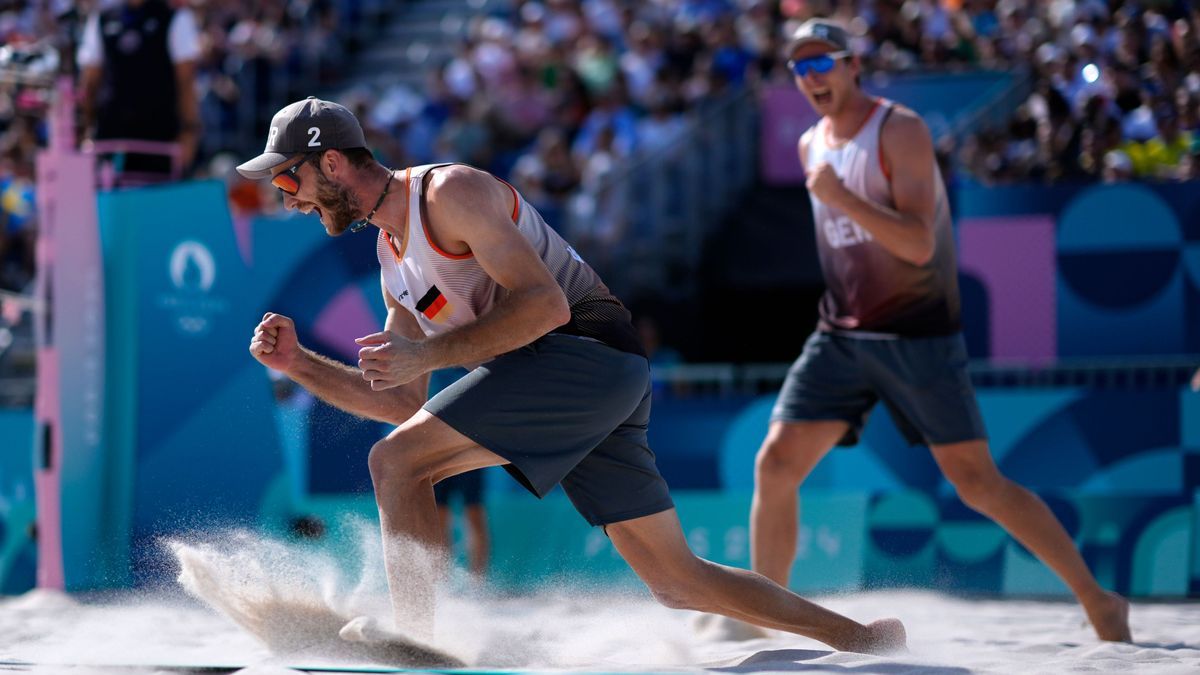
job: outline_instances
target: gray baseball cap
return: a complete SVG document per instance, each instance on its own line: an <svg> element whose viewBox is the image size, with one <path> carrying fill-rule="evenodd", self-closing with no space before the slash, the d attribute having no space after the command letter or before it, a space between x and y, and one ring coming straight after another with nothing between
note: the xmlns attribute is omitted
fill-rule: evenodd
<svg viewBox="0 0 1200 675"><path fill-rule="evenodd" d="M342 105L313 97L292 103L279 110L272 119L265 148L262 154L238 166L237 171L246 178L256 180L271 176L273 168L302 153L322 151L328 149L346 149L366 146L363 130L355 116Z"/></svg>
<svg viewBox="0 0 1200 675"><path fill-rule="evenodd" d="M805 44L814 42L826 44L837 51L850 51L849 35L844 27L836 22L825 19L814 18L810 19L799 26L789 39L786 46L785 58L791 58L797 48Z"/></svg>

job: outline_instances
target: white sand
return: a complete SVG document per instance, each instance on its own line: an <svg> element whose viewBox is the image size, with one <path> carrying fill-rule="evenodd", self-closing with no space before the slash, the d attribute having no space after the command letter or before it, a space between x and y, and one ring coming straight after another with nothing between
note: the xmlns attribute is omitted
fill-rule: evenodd
<svg viewBox="0 0 1200 675"><path fill-rule="evenodd" d="M886 616L899 616L907 626L911 653L888 658L833 651L818 642L787 634L743 642L724 641L695 627L697 614L661 608L645 592L623 593L570 586L523 597L500 597L483 593L442 593L434 643L474 667L547 671L698 671L706 668L732 672L788 671L914 673L1034 673L1076 671L1101 672L1200 673L1200 603L1136 603L1131 611L1135 644L1100 643L1093 636L1079 608L1072 603L1005 600L969 600L923 591L880 591L814 599L863 622ZM163 665L224 665L259 674L285 672L280 663L317 663L315 657L278 657L230 619L178 590L77 598L43 590L0 600L0 659L42 664L32 672L65 672L59 664L81 664L68 673L114 672L87 666L118 664ZM224 600L256 598L275 633L286 635L291 644L314 644L328 638L316 622L287 624L286 601L321 605L333 612L387 614L386 596L380 596L382 571L344 580L317 556L312 565L296 567L301 552L243 540L247 547L231 558L228 548L193 548L208 551L207 574L222 581ZM364 555L364 570L370 572L375 556ZM230 577L233 563L241 573Z"/></svg>
<svg viewBox="0 0 1200 675"><path fill-rule="evenodd" d="M448 645L473 666L531 670L678 671L715 667L734 672L793 671L841 672L852 666L857 672L992 673L1095 672L1200 673L1200 606L1193 604L1134 604L1135 644L1098 643L1081 623L1082 614L1071 604L1021 601L968 601L926 592L874 592L822 599L831 608L862 620L890 614L903 618L910 634L910 655L886 658L837 652L811 640L785 634L743 643L705 640L693 630L690 613L663 609L646 598L616 595L560 593L509 599L450 598L444 604L439 624L439 644ZM181 597L129 595L84 603L51 593L37 592L0 601L0 658L50 664L203 664L265 667L278 662L261 643L214 611ZM48 665L33 672L63 672Z"/></svg>

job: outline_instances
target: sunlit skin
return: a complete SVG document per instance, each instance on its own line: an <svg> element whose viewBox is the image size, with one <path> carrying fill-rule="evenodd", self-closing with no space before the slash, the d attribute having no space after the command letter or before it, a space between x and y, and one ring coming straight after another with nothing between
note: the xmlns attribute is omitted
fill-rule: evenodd
<svg viewBox="0 0 1200 675"><path fill-rule="evenodd" d="M353 222L365 217L364 199L336 176L331 178L325 174L335 166L345 171L353 169L342 155L334 151L325 151L317 164L306 162L297 170L296 175L300 181L300 189L294 196L281 191L286 209L298 211L307 215L315 211L329 235L338 236L344 233ZM272 174L277 175L304 161L304 156L281 164ZM380 179L378 190L382 190L384 181L388 178L385 173ZM371 197L372 203L377 197ZM324 169L319 169L318 164Z"/></svg>
<svg viewBox="0 0 1200 675"><path fill-rule="evenodd" d="M427 173L421 221L432 244L454 256L469 254L505 293L499 302L471 322L428 336L413 314L385 288L381 288L388 311L383 331L355 340L360 347L358 368L324 357L299 345L292 319L268 312L255 330L249 351L258 361L281 372L328 403L357 415L395 424L396 428L371 448L367 461L379 510L388 583L397 628L420 639L432 634L437 569L412 563L403 550L411 544L434 550L444 543L432 487L445 478L468 471L506 464L507 460L473 441L424 408L430 372L438 368L479 363L528 345L572 319L567 296L525 235L512 224L516 195L492 175L460 164ZM604 529L616 549L659 601L668 606L711 612L817 639L838 649L886 654L905 647L905 631L897 618L862 624L810 602L758 574L705 561L691 551L674 508L609 524ZM285 207L306 213L317 211L330 234L336 234L363 214L361 205L374 204L388 179L388 170L378 164L356 169L340 151L327 150L318 164L297 167L298 194L285 196ZM374 226L403 243L408 222L406 190L392 190L373 218ZM342 193L323 192L317 172ZM277 168L276 175L301 160Z"/></svg>
<svg viewBox="0 0 1200 675"><path fill-rule="evenodd" d="M798 157L806 172L806 188L813 199L840 212L870 233L875 244L901 261L917 266L927 266L934 257L937 192L934 148L930 132L920 116L904 106L895 105L879 131L879 162L887 175L891 204L877 203L846 187L830 162L808 158L808 133L797 142ZM986 438L929 446L941 471L967 505L995 521L1053 570L1076 595L1101 640L1130 641L1127 600L1099 586L1064 528L1040 498L1003 475L994 464ZM756 458L755 489L751 512L752 567L785 587L795 558L799 508L798 489L810 472L846 433L850 424L840 420L773 421ZM876 100L861 90L856 80L862 69L857 57L839 59L826 74L810 70L794 82L826 122L813 130L827 147L838 147L854 138L875 108ZM838 51L830 45L812 41L793 50L791 58L797 61Z"/></svg>
<svg viewBox="0 0 1200 675"><path fill-rule="evenodd" d="M933 218L936 204L933 180L933 150L929 132L922 120L911 111L899 106L882 131L881 144L885 151L882 159L892 173L892 188L896 209L864 199L845 187L833 166L826 162L805 166L806 186L812 197L842 212L869 231L878 243L894 255L915 265L927 264L934 253ZM810 70L802 77L794 77L796 85L826 122L825 142L834 147L846 142L857 134L875 107L876 99L862 90L856 81L862 69L858 57L842 57L825 74ZM795 61L839 51L826 43L812 42L796 47L791 56ZM804 147L799 147L801 165L806 163Z"/></svg>
<svg viewBox="0 0 1200 675"><path fill-rule="evenodd" d="M872 109L874 102L855 82L861 72L861 65L857 56L838 59L832 69L825 73L818 73L811 69L802 77L792 75L796 85L819 115L828 117L834 134L839 139L846 139L855 132ZM791 58L797 61L839 51L827 44L812 42L800 46L791 53Z"/></svg>

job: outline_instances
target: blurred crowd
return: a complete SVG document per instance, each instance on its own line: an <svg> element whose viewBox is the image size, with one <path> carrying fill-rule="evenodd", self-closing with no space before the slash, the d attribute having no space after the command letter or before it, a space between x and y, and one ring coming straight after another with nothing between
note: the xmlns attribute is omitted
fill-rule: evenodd
<svg viewBox="0 0 1200 675"><path fill-rule="evenodd" d="M222 151L242 153L262 143L259 134L280 102L300 97L336 81L340 70L392 4L382 0L263 0L248 3L235 0L173 0L169 5L190 15L193 32L188 50L195 67L191 85L198 103L199 146L191 167L203 175L207 161ZM33 234L36 225L32 183L36 150L45 146L49 95L42 86L13 80L12 73L46 78L59 71L82 72L77 61L88 18L98 11L122 6L122 0L0 0L0 71L11 75L0 78L0 288L16 292L27 288L33 276ZM90 130L81 125L78 136L86 137Z"/></svg>
<svg viewBox="0 0 1200 675"><path fill-rule="evenodd" d="M590 230L570 235L602 243L620 238L622 225L604 187L630 158L668 154L687 139L690 126L705 107L725 93L765 81L789 82L779 50L791 29L810 16L833 16L850 26L856 51L871 71L1032 67L1032 93L1004 127L984 130L955 147L941 143L959 170L983 182L1078 180L1186 180L1200 174L1200 3L1177 0L651 0L518 0L489 4L445 39L457 43L452 57L429 65L420 90L398 83L344 87L342 79L357 52L376 41L391 12L403 12L403 4L376 0L175 0L172 4L193 14L196 34L194 81L201 134L193 171L228 178L236 212L253 213L277 206L271 191L238 183L230 167L261 144L261 132L278 106L313 92L336 96L358 113L382 162L394 166L443 161L465 161L509 178L554 223L587 221ZM0 288L21 289L32 275L33 155L45 141L45 99L0 82ZM89 13L121 0L0 0L0 42L13 46L57 36L71 60ZM464 13L483 5L463 2Z"/></svg>
<svg viewBox="0 0 1200 675"><path fill-rule="evenodd" d="M781 0L783 16L823 15L841 19L857 37L853 46L869 70L880 71L1031 68L1032 92L1004 126L982 130L955 147L951 139L942 139L938 150L953 155L955 168L982 183L1123 180L1189 180L1200 177L1200 3L1189 0L995 0Z"/></svg>
<svg viewBox="0 0 1200 675"><path fill-rule="evenodd" d="M592 249L620 239L623 228L617 194L605 190L615 172L633 158L671 153L687 136L689 123L722 95L762 79L775 67L779 28L775 3L738 0L657 0L653 2L626 2L619 0L519 0L470 19L451 56L431 68L420 91L402 83L352 88L339 98L363 120L367 136L385 164L400 166L461 160L507 178L540 210L552 226L568 230L566 223L587 224L567 233L579 246Z"/></svg>
<svg viewBox="0 0 1200 675"><path fill-rule="evenodd" d="M200 156L207 159L222 151L245 152L250 147L261 145L261 134L275 111L284 104L335 84L351 58L386 19L389 6L402 4L378 0L261 0L251 3L234 0L178 0L175 4L188 7L195 14L200 33L196 72L196 83L204 132Z"/></svg>
<svg viewBox="0 0 1200 675"><path fill-rule="evenodd" d="M38 148L45 145L45 97L38 92L0 78L0 291L18 291L26 288L32 280L36 231L35 177L34 160ZM53 17L49 10L38 11L21 3L0 3L0 56L7 64L19 59L9 54L10 46L32 41L53 28ZM4 325L6 317L15 311L7 305L0 305L0 326ZM40 66L44 69L57 69L57 60ZM40 64L21 64L36 67Z"/></svg>
<svg viewBox="0 0 1200 675"><path fill-rule="evenodd" d="M960 167L983 182L1056 181L1194 180L1200 177L1200 3L1170 0L1133 2L1055 1L1045 2L967 2L994 34L1006 32L1018 40L1006 39L1018 62L1033 64L1033 93L1016 111L1005 128L987 130L966 141L959 154Z"/></svg>

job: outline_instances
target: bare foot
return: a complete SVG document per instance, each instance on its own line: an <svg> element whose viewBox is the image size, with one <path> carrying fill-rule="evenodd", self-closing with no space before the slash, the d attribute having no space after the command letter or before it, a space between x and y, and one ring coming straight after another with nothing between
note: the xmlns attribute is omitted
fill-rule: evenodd
<svg viewBox="0 0 1200 675"><path fill-rule="evenodd" d="M858 641L841 649L841 650L880 655L886 655L906 651L906 632L901 620L894 618L875 620L865 626L865 633Z"/></svg>
<svg viewBox="0 0 1200 675"><path fill-rule="evenodd" d="M1130 605L1126 599L1113 592L1105 592L1101 599L1091 603L1085 608L1088 618L1100 639L1105 641L1128 642L1132 641L1128 618Z"/></svg>
<svg viewBox="0 0 1200 675"><path fill-rule="evenodd" d="M414 667L442 667L461 668L467 666L462 660L441 650L391 631L379 625L379 621L367 616L359 616L346 623L339 632L341 649L332 650L334 655L341 658L365 659L373 662Z"/></svg>
<svg viewBox="0 0 1200 675"><path fill-rule="evenodd" d="M339 638L351 642L369 643L384 639L385 633L379 625L377 620L368 616L358 616L346 623L339 631Z"/></svg>

